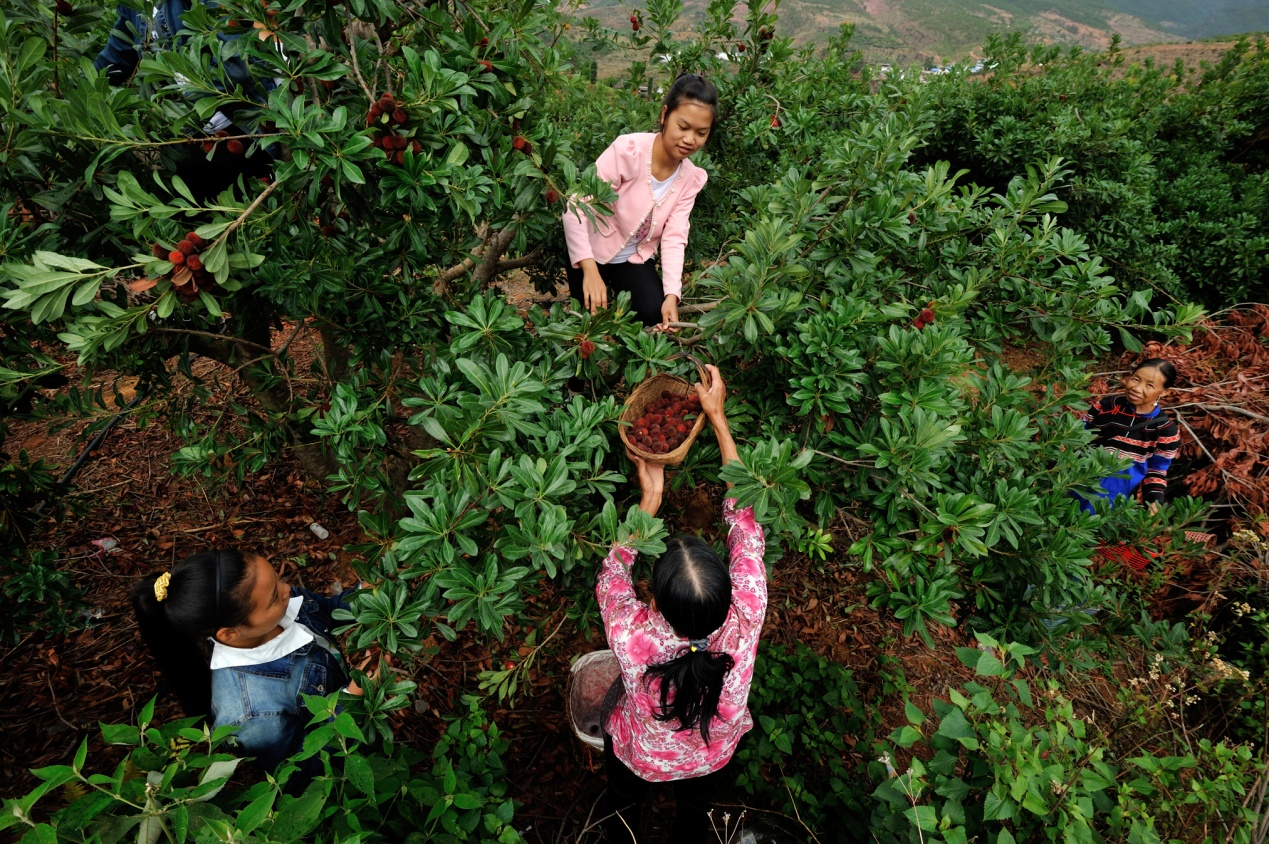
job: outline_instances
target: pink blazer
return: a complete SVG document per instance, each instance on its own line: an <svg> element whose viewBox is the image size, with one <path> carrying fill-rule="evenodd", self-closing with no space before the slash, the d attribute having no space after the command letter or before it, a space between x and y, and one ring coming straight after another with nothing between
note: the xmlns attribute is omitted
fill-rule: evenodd
<svg viewBox="0 0 1269 844"><path fill-rule="evenodd" d="M613 216L605 218L597 217L595 227L573 205L581 200L571 199L562 220L571 263L576 268L583 259L591 258L604 265L623 248L649 214L653 215L649 232L629 260L633 263L644 263L661 248L661 270L663 293L681 298L683 260L690 227L689 219L696 197L707 181L706 171L685 159L678 176L661 206L655 209L649 184L652 151L655 133L636 133L618 136L596 162L597 174L612 185L617 194Z"/></svg>

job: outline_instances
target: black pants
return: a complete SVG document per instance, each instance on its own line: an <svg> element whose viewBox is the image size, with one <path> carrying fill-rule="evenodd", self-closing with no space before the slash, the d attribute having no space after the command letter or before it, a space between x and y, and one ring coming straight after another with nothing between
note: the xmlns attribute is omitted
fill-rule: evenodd
<svg viewBox="0 0 1269 844"><path fill-rule="evenodd" d="M642 264L629 263L607 264L598 264L601 276L609 289L610 301L620 292L627 291L631 293L631 307L646 327L662 323L661 308L665 298L658 266L655 262L650 261ZM567 268L570 296L584 307L583 270L571 266Z"/></svg>
<svg viewBox="0 0 1269 844"><path fill-rule="evenodd" d="M608 844L635 841L639 830L643 804L651 784L638 776L623 764L614 754L611 736L605 735L604 755L607 778L607 794L604 827ZM701 844L715 839L708 813L719 788L731 779L731 761L721 769L705 776L673 781L676 804L676 816L669 840L673 844ZM720 831L724 827L719 817L715 822Z"/></svg>

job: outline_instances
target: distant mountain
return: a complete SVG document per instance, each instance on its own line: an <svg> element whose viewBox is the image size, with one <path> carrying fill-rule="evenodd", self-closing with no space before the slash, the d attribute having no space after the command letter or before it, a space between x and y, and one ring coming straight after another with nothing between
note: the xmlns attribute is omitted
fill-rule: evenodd
<svg viewBox="0 0 1269 844"><path fill-rule="evenodd" d="M856 24L855 42L870 62L945 64L980 54L981 45L991 33L1019 31L1030 41L1103 49L1117 33L1125 45L1165 42L1244 32L1269 30L1269 0L985 0L782 0L779 10L781 33L800 42L823 43L845 22ZM594 16L607 25L621 27L632 6L643 5L639 0L596 0L581 13ZM709 0L685 0L685 19L700 21Z"/></svg>
<svg viewBox="0 0 1269 844"><path fill-rule="evenodd" d="M1152 20L1165 30L1187 38L1200 38L1269 30L1269 3L1264 0L1206 0L1200 3L1189 0L1105 0L1108 5L1123 13Z"/></svg>

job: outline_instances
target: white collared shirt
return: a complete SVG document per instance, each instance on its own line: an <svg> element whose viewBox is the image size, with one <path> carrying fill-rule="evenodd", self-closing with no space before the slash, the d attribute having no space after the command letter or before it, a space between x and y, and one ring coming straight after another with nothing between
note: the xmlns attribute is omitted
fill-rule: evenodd
<svg viewBox="0 0 1269 844"><path fill-rule="evenodd" d="M282 632L265 643L252 648L231 647L214 640L210 666L211 670L258 665L271 662L289 654L313 641L332 653L336 653L332 645L323 637L314 633L303 624L296 621L303 602L303 596L296 596L290 599L285 615L279 622Z"/></svg>

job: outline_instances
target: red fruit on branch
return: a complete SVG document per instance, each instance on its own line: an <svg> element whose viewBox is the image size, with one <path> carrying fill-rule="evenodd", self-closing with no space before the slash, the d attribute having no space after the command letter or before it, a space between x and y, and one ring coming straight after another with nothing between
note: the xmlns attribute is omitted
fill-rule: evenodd
<svg viewBox="0 0 1269 844"><path fill-rule="evenodd" d="M417 141L411 141L410 148L413 154L417 156L421 153L422 149L421 143Z"/></svg>
<svg viewBox="0 0 1269 844"><path fill-rule="evenodd" d="M513 140L512 145L514 150L522 151L528 143L526 139L521 135L516 135Z"/></svg>
<svg viewBox="0 0 1269 844"><path fill-rule="evenodd" d="M178 251L171 251L167 256L169 261L173 264L179 266L185 264L185 255Z"/></svg>
<svg viewBox="0 0 1269 844"><path fill-rule="evenodd" d="M368 125L381 116L383 111L380 105L376 102L370 106L368 112L367 123Z"/></svg>
<svg viewBox="0 0 1269 844"><path fill-rule="evenodd" d="M558 194L554 188L548 188L545 193L545 199L548 204L553 204L557 202L558 198Z"/></svg>
<svg viewBox="0 0 1269 844"><path fill-rule="evenodd" d="M593 341L588 338L585 338L580 342L579 347L580 355L582 359L588 359L594 352L596 347Z"/></svg>
<svg viewBox="0 0 1269 844"><path fill-rule="evenodd" d="M929 308L925 308L919 313L919 318L929 325L935 321L935 313Z"/></svg>
<svg viewBox="0 0 1269 844"><path fill-rule="evenodd" d="M914 328L921 330L925 328L927 324L923 319L917 318L912 324Z"/></svg>
<svg viewBox="0 0 1269 844"><path fill-rule="evenodd" d="M494 68L491 62L487 60L480 60L479 64L481 65L484 73L494 73Z"/></svg>
<svg viewBox="0 0 1269 844"><path fill-rule="evenodd" d="M773 114L770 119L770 124L771 128L780 128L782 124L778 116Z"/></svg>
<svg viewBox="0 0 1269 844"><path fill-rule="evenodd" d="M213 151L214 147L214 143L208 141L204 141L201 145L204 152L209 153Z"/></svg>
<svg viewBox="0 0 1269 844"><path fill-rule="evenodd" d="M408 118L406 112L399 107L394 109L391 116L394 124L399 125L404 124Z"/></svg>
<svg viewBox="0 0 1269 844"><path fill-rule="evenodd" d="M241 141L233 138L226 143L226 150L232 155L242 155L245 150Z"/></svg>
<svg viewBox="0 0 1269 844"><path fill-rule="evenodd" d="M638 23L638 17L635 15L631 15L629 18L630 23L634 24Z"/></svg>
<svg viewBox="0 0 1269 844"><path fill-rule="evenodd" d="M228 137L228 131L221 129L223 130L218 130L214 133L214 137L218 139L223 139Z"/></svg>
<svg viewBox="0 0 1269 844"><path fill-rule="evenodd" d="M193 231L186 234L185 239L194 245L196 249L200 249L206 245L206 240Z"/></svg>
<svg viewBox="0 0 1269 844"><path fill-rule="evenodd" d="M156 242L152 246L152 253L156 258L163 259L167 258L168 254L168 250Z"/></svg>
<svg viewBox="0 0 1269 844"><path fill-rule="evenodd" d="M483 37L479 43L479 47L483 48L487 47L489 43L489 39L487 37Z"/></svg>
<svg viewBox="0 0 1269 844"><path fill-rule="evenodd" d="M640 23L636 20L632 20L632 31L637 32L640 30Z"/></svg>
<svg viewBox="0 0 1269 844"><path fill-rule="evenodd" d="M403 151L397 151L393 156L394 163L398 165L402 165L404 161L404 155Z"/></svg>
<svg viewBox="0 0 1269 844"><path fill-rule="evenodd" d="M200 258L195 254L187 257L186 262L186 266L196 273L204 268Z"/></svg>
<svg viewBox="0 0 1269 844"><path fill-rule="evenodd" d="M394 97L389 93L385 92L380 95L377 103L381 111L391 111L395 106L395 102Z"/></svg>
<svg viewBox="0 0 1269 844"><path fill-rule="evenodd" d="M745 52L747 46L743 42L737 43L737 51L741 53Z"/></svg>
<svg viewBox="0 0 1269 844"><path fill-rule="evenodd" d="M182 239L176 246L176 250L187 256L194 254L197 250L193 243L186 239Z"/></svg>

